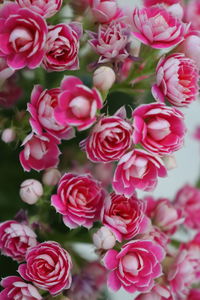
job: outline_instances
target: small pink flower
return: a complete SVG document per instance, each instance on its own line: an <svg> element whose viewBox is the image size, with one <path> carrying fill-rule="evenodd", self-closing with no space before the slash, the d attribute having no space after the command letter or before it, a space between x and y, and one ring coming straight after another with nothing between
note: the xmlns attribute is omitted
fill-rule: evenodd
<svg viewBox="0 0 200 300"><path fill-rule="evenodd" d="M114 291L118 291L122 287L128 292L133 293L136 291L145 292L150 291L154 284L154 279L159 277L162 275L162 271L161 262L164 258L165 254L163 248L149 240L134 240L122 246L120 253L115 250L109 250L104 257L103 261L106 268L111 271L108 276L108 286Z"/></svg>
<svg viewBox="0 0 200 300"><path fill-rule="evenodd" d="M29 171L28 172L32 169L39 171L53 167L57 166L59 162L59 158L60 152L58 146L59 140L55 137L47 133L45 133L42 135L35 135L31 132L25 139L22 145L25 148L21 151L20 156L20 162L25 171Z"/></svg>
<svg viewBox="0 0 200 300"><path fill-rule="evenodd" d="M92 12L93 15L96 20L101 23L109 23L113 20L115 20L123 16L122 10L118 7L116 0L89 0L89 4L91 8Z"/></svg>
<svg viewBox="0 0 200 300"><path fill-rule="evenodd" d="M110 117L102 117L97 123L92 130L90 135L85 141L85 148L87 156L92 162L111 162L120 159L124 154L130 147L132 143L131 135L133 130L130 124L121 118L117 116L112 116Z"/></svg>
<svg viewBox="0 0 200 300"><path fill-rule="evenodd" d="M135 8L133 15L133 21L135 26L138 31L133 34L143 43L157 49L168 48L174 46L178 44L184 40L184 36L188 30L188 26L180 21L179 19L175 17L169 12L161 6L152 6L146 7L141 9Z"/></svg>
<svg viewBox="0 0 200 300"><path fill-rule="evenodd" d="M18 300L22 299L31 300L41 300L43 299L36 288L31 284L24 282L20 277L16 276L9 276L7 277L2 279L1 284L4 289L4 290L0 292L0 300Z"/></svg>
<svg viewBox="0 0 200 300"><path fill-rule="evenodd" d="M106 198L102 212L102 222L105 226L109 227L116 237L118 241L122 242L123 240L127 240L131 239L138 234L144 232L148 227L150 223L148 218L144 214L145 210L145 206L143 201L139 200L134 196L127 198L122 195L117 195L114 193L112 193Z"/></svg>
<svg viewBox="0 0 200 300"><path fill-rule="evenodd" d="M143 150L136 149L129 152L122 157L119 162L115 171L113 182L113 188L117 194L123 194L127 196L132 196L136 188L141 189L146 191L150 191L154 189L158 181L157 177L163 177L167 176L167 172L165 167L161 159L157 156L151 154Z"/></svg>
<svg viewBox="0 0 200 300"><path fill-rule="evenodd" d="M95 52L100 55L100 57L98 61L99 63L103 63L111 61L119 61L123 62L125 59L129 57L129 52L128 54L127 48L129 40L129 30L126 24L121 21L112 21L110 24L106 25L100 25L98 31L98 33L90 32L89 33L90 37L92 38L89 42Z"/></svg>
<svg viewBox="0 0 200 300"><path fill-rule="evenodd" d="M58 123L64 126L68 125L71 126L77 126L78 130L84 130L90 127L96 120L96 115L97 109L102 109L102 99L100 94L96 88L91 89L85 86L79 78L72 76L65 76L61 84L61 92L58 99L58 106L55 111L55 117Z"/></svg>
<svg viewBox="0 0 200 300"><path fill-rule="evenodd" d="M181 112L174 108L158 103L154 103L150 104L145 104L140 106L134 110L132 115L134 119L133 124L134 129L133 134L133 142L136 144L141 143L144 148L149 151L161 155L169 155L178 150L183 146L184 137L186 130L186 128L183 120L184 116Z"/></svg>
<svg viewBox="0 0 200 300"><path fill-rule="evenodd" d="M31 117L29 121L31 125L34 132L42 136L44 130L58 138L67 139L71 139L74 135L74 130L67 125L63 126L58 123L55 118L54 113L58 105L58 97L61 91L59 88L56 88L48 90L44 90L41 85L36 85L33 89L30 102L27 106L28 110L31 115Z"/></svg>
<svg viewBox="0 0 200 300"><path fill-rule="evenodd" d="M0 9L1 26L0 27L0 56L5 58L9 67L15 70L24 68L26 66L31 69L33 69L39 66L43 58L44 54L44 49L46 40L47 32L47 25L43 18L39 15L26 8L20 8L20 6L15 3L7 2L9 3L4 3Z"/></svg>
<svg viewBox="0 0 200 300"><path fill-rule="evenodd" d="M55 26L49 26L48 31L46 46L46 52L43 61L43 67L47 70L52 71L56 71L75 70L79 69L78 50L79 52L79 41L82 35L82 26L79 22L74 22L70 24L59 24Z"/></svg>
<svg viewBox="0 0 200 300"><path fill-rule="evenodd" d="M143 294L141 294L134 299L137 300L167 300L174 300L174 298L171 293L170 289L166 286L165 286L158 284L154 286L150 292Z"/></svg>
<svg viewBox="0 0 200 300"><path fill-rule="evenodd" d="M71 271L72 265L71 258L68 252L64 249L57 243L53 241L49 241L38 244L37 246L31 248L27 251L26 258L26 264L21 264L18 269L18 271L23 278L28 281L33 281L34 285L41 289L46 290L52 295L56 295L60 293L65 289L68 289L71 285Z"/></svg>
<svg viewBox="0 0 200 300"><path fill-rule="evenodd" d="M38 14L45 18L49 18L51 17L59 11L62 5L63 0L39 0L41 1L35 0L16 0L17 3L23 8L28 8L32 10Z"/></svg>
<svg viewBox="0 0 200 300"><path fill-rule="evenodd" d="M8 221L6 221L2 223L0 223L0 249L3 255L6 255L19 262L24 261L26 253L28 248L36 245L37 244L36 235L32 230L31 228L26 225L17 222L12 220Z"/></svg>
<svg viewBox="0 0 200 300"><path fill-rule="evenodd" d="M200 298L200 289L194 288L192 289L191 289L189 294L187 298L187 300L199 300Z"/></svg>
<svg viewBox="0 0 200 300"><path fill-rule="evenodd" d="M99 182L93 179L89 174L83 175L78 175L70 173L66 173L60 180L58 187L57 193L51 197L51 204L55 207L56 211L63 215L63 221L65 225L71 228L75 228L79 226L83 226L90 229L95 221L99 220L102 207L105 196L104 190L102 188Z"/></svg>
<svg viewBox="0 0 200 300"><path fill-rule="evenodd" d="M200 30L200 4L199 0L190 0L187 4L185 10L185 15L187 22L191 22L191 27L196 30Z"/></svg>

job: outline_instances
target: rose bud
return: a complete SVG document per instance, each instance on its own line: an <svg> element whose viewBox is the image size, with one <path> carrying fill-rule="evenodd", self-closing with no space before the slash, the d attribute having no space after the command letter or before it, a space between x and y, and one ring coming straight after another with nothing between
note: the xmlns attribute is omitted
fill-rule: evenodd
<svg viewBox="0 0 200 300"><path fill-rule="evenodd" d="M102 91L106 91L110 89L115 81L116 77L115 73L112 68L104 66L103 66L99 68L94 72L93 81L93 83L96 88Z"/></svg>
<svg viewBox="0 0 200 300"><path fill-rule="evenodd" d="M24 181L23 181L20 187L20 196L23 201L30 205L35 204L38 200L43 194L43 189L42 185L38 180L32 179L28 179Z"/></svg>
<svg viewBox="0 0 200 300"><path fill-rule="evenodd" d="M15 131L11 128L5 128L7 129L3 130L1 138L3 142L8 143L10 143L15 140L16 136L16 135Z"/></svg>
<svg viewBox="0 0 200 300"><path fill-rule="evenodd" d="M45 185L51 186L55 186L57 184L61 177L61 174L58 169L52 168L51 169L47 169L43 175L42 180Z"/></svg>
<svg viewBox="0 0 200 300"><path fill-rule="evenodd" d="M102 226L93 236L93 242L97 249L102 249L106 250L111 249L115 246L116 240L115 236L114 235L110 229L104 226Z"/></svg>

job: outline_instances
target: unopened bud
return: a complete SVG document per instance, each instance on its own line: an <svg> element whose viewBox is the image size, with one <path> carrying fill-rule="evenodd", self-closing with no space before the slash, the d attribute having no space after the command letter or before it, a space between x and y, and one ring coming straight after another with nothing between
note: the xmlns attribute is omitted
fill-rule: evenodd
<svg viewBox="0 0 200 300"><path fill-rule="evenodd" d="M50 168L52 169L47 169L43 175L42 180L45 185L51 186L55 186L57 184L61 177L61 174L59 170L55 168Z"/></svg>
<svg viewBox="0 0 200 300"><path fill-rule="evenodd" d="M16 135L15 131L11 128L9 128L5 129L2 133L2 134L1 138L3 142L8 143L9 143L15 140L16 136Z"/></svg>
<svg viewBox="0 0 200 300"><path fill-rule="evenodd" d="M110 229L104 226L103 225L93 236L93 242L97 249L102 249L106 250L111 249L115 246L116 240L116 239L114 235Z"/></svg>
<svg viewBox="0 0 200 300"><path fill-rule="evenodd" d="M115 81L116 77L115 73L112 68L104 66L101 67L100 67L94 72L93 79L93 83L95 87L102 91L108 91L112 86Z"/></svg>
<svg viewBox="0 0 200 300"><path fill-rule="evenodd" d="M43 194L43 189L42 184L37 180L33 179L30 179L23 181L20 187L20 196L22 200L23 201L31 205L36 203L38 200Z"/></svg>

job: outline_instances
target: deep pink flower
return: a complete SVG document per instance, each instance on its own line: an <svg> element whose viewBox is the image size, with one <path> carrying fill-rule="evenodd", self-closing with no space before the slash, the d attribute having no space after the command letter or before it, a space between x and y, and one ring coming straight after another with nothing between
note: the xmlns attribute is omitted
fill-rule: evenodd
<svg viewBox="0 0 200 300"><path fill-rule="evenodd" d="M172 300L174 299L173 295L172 295L170 290L167 286L163 286L163 285L158 284L154 286L150 292L143 294L141 294L134 299L137 300L167 300Z"/></svg>
<svg viewBox="0 0 200 300"><path fill-rule="evenodd" d="M189 294L187 298L187 300L199 300L200 298L200 289L194 288L192 289L191 289Z"/></svg>
<svg viewBox="0 0 200 300"><path fill-rule="evenodd" d="M167 176L167 172L165 167L162 161L159 157L149 153L143 150L136 149L129 152L122 157L119 162L115 171L113 182L113 188L117 194L123 194L127 196L132 196L136 188L141 189L147 191L153 190L157 183L157 177L163 177Z"/></svg>
<svg viewBox="0 0 200 300"><path fill-rule="evenodd" d="M92 178L92 176L88 174L84 175L78 175L70 173L66 173L60 180L58 187L57 193L51 197L51 204L55 207L56 211L63 215L63 221L65 225L71 228L75 228L79 226L83 226L87 228L93 227L92 226L95 221L99 220L102 207L105 196L104 190L102 188L99 182Z"/></svg>
<svg viewBox="0 0 200 300"><path fill-rule="evenodd" d="M22 88L18 85L17 80L17 74L14 74L4 82L0 89L0 106L1 106L8 109L15 105L20 98L22 97L23 93L23 92Z"/></svg>
<svg viewBox="0 0 200 300"><path fill-rule="evenodd" d="M23 0L16 0L17 3L23 8L28 8L32 10L45 18L47 18L51 17L59 11L62 5L63 0Z"/></svg>
<svg viewBox="0 0 200 300"><path fill-rule="evenodd" d="M153 86L152 91L154 97L157 101L164 102L166 98L172 105L182 107L187 106L197 98L198 93L199 89L198 82L199 78L198 71L197 67L194 61L189 58L185 57L183 53L177 53L169 56L165 58L161 58L157 66L156 71L156 84Z"/></svg>
<svg viewBox="0 0 200 300"><path fill-rule="evenodd" d="M191 22L191 26L193 29L200 30L200 4L199 0L190 0L187 4L185 10L185 14L187 22Z"/></svg>
<svg viewBox="0 0 200 300"><path fill-rule="evenodd" d="M89 4L91 8L92 12L93 15L96 20L101 23L110 23L110 22L119 18L123 16L122 10L118 7L116 0L89 0Z"/></svg>
<svg viewBox="0 0 200 300"><path fill-rule="evenodd" d="M96 88L91 89L84 85L82 81L78 78L73 76L65 76L61 84L61 89L62 91L59 96L58 101L58 107L55 111L55 117L58 123L64 126L68 125L73 126L77 126L78 130L84 130L90 127L96 120L96 115L97 109L102 109L102 99L100 94Z"/></svg>
<svg viewBox="0 0 200 300"><path fill-rule="evenodd" d="M29 172L32 169L39 171L53 167L57 166L59 162L59 158L60 152L58 146L59 140L55 137L47 133L43 133L43 135L36 135L32 133L25 138L25 139L22 145L25 148L21 151L20 156L20 162L24 169L24 170Z"/></svg>
<svg viewBox="0 0 200 300"><path fill-rule="evenodd" d="M188 26L180 21L179 19L175 17L169 12L161 6L146 7L141 9L135 8L133 15L133 21L136 28L138 32L134 32L135 37L139 39L143 43L157 49L168 48L174 46L178 44L184 40L184 36L188 30Z"/></svg>
<svg viewBox="0 0 200 300"><path fill-rule="evenodd" d="M102 212L102 222L105 226L109 227L114 234L117 240L121 242L124 240L128 240L131 239L138 234L143 232L147 229L150 222L148 218L144 214L145 210L145 206L144 202L138 199L134 196L127 198L122 195L117 195L114 193L112 193L106 198Z"/></svg>
<svg viewBox="0 0 200 300"><path fill-rule="evenodd" d="M0 32L0 56L5 58L9 67L13 69L20 69L26 66L31 69L33 69L39 66L43 58L44 54L44 49L46 40L47 32L47 25L43 18L39 15L26 8L21 8L18 4L7 2L9 3L4 3L0 9L0 17L1 21Z"/></svg>
<svg viewBox="0 0 200 300"><path fill-rule="evenodd" d="M108 285L112 290L117 291L122 287L127 291L131 293L136 292L134 291L146 292L151 290L154 284L154 279L162 275L162 271L161 262L164 258L165 254L163 248L149 240L134 240L122 246L120 253L115 250L109 250L104 257L103 261L106 268L111 271L108 276Z"/></svg>
<svg viewBox="0 0 200 300"><path fill-rule="evenodd" d="M42 296L41 296L36 288L31 284L24 282L20 277L16 276L9 276L7 277L2 279L1 284L4 289L4 290L0 292L0 300L22 300L20 299L29 300L42 300Z"/></svg>
<svg viewBox="0 0 200 300"><path fill-rule="evenodd" d="M26 225L17 222L12 220L10 220L2 223L0 223L0 249L3 255L4 255L8 256L17 261L20 262L24 260L28 248L36 245L37 244L36 235L31 228Z"/></svg>
<svg viewBox="0 0 200 300"><path fill-rule="evenodd" d="M186 133L186 128L183 120L184 116L181 112L174 108L158 103L153 103L149 104L145 104L140 106L134 110L132 115L134 119L133 124L134 129L133 134L133 142L136 144L141 143L144 148L153 153L161 155L169 155L178 150L183 146L185 131Z"/></svg>
<svg viewBox="0 0 200 300"><path fill-rule="evenodd" d="M124 154L130 147L132 143L132 131L133 131L131 126L128 122L117 116L112 116L110 117L102 117L93 128L89 136L85 141L85 148L87 156L92 162L109 162L117 160L121 158Z"/></svg>
<svg viewBox="0 0 200 300"><path fill-rule="evenodd" d="M48 31L46 46L46 50L45 55L43 61L43 67L48 70L51 71L77 70L79 67L78 50L79 52L79 40L82 35L82 25L77 22L73 22L69 24L60 24L53 26L49 26Z"/></svg>
<svg viewBox="0 0 200 300"><path fill-rule="evenodd" d="M30 113L31 117L29 121L31 125L34 132L42 136L44 130L57 137L57 138L68 139L74 137L74 129L73 129L67 125L64 126L59 124L56 120L54 114L55 110L58 105L58 97L61 91L59 88L56 88L48 90L46 89L44 90L42 86L36 85L33 89L30 102L27 106Z"/></svg>
<svg viewBox="0 0 200 300"><path fill-rule="evenodd" d="M72 265L71 258L68 252L64 249L57 243L53 241L48 241L39 244L36 246L31 248L27 251L26 258L26 264L21 264L18 269L18 271L25 280L33 282L35 286L44 290L48 290L51 295L56 295L60 293L65 289L68 289L71 285L71 271Z"/></svg>
<svg viewBox="0 0 200 300"><path fill-rule="evenodd" d="M155 5L165 3L163 4L170 5L174 5L172 4L180 3L181 0L143 0L144 5L147 7Z"/></svg>

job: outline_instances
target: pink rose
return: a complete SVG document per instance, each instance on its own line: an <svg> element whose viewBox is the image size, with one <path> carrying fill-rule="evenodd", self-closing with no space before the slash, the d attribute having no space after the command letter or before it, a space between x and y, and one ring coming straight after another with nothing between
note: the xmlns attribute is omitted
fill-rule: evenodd
<svg viewBox="0 0 200 300"><path fill-rule="evenodd" d="M150 104L145 104L140 106L134 110L132 115L134 119L133 124L134 129L133 134L133 142L136 144L141 143L144 148L149 151L156 154L161 155L169 155L178 150L183 146L185 131L186 133L186 128L183 120L184 116L181 112L174 108L158 103L152 103Z"/></svg>
<svg viewBox="0 0 200 300"><path fill-rule="evenodd" d="M42 135L35 135L32 133L27 136L23 142L22 146L24 146L24 148L20 153L20 162L25 171L29 171L28 172L32 169L39 171L53 167L57 166L59 162L59 158L60 152L58 146L59 140L55 137L47 133L45 133Z"/></svg>
<svg viewBox="0 0 200 300"><path fill-rule="evenodd" d="M189 295L188 294L187 300L199 300L200 298L200 289L193 288L192 290L191 288Z"/></svg>
<svg viewBox="0 0 200 300"><path fill-rule="evenodd" d="M102 117L93 128L90 135L85 141L85 148L87 156L92 162L111 162L120 159L124 154L131 146L132 142L132 128L130 124L121 118L117 116L112 116L110 117Z"/></svg>
<svg viewBox="0 0 200 300"><path fill-rule="evenodd" d="M114 193L112 193L106 198L102 212L102 222L105 226L109 227L114 234L117 240L120 242L131 239L138 234L143 232L147 229L150 222L148 218L144 215L145 209L145 205L143 201L139 200L134 196L127 198L122 195L117 195Z"/></svg>
<svg viewBox="0 0 200 300"><path fill-rule="evenodd" d="M115 171L113 181L113 188L117 194L123 194L127 196L131 196L134 192L136 188L141 189L146 191L150 191L154 189L157 184L157 177L163 177L167 176L167 172L165 167L162 161L159 157L149 153L143 150L136 149L129 152L122 157L119 162Z"/></svg>
<svg viewBox="0 0 200 300"><path fill-rule="evenodd" d="M84 130L90 127L96 120L96 115L97 109L102 109L102 99L100 94L96 88L91 89L85 86L82 81L78 78L73 76L65 76L61 84L61 92L58 99L58 106L55 111L55 117L58 123L64 126L68 125L73 126L77 126L78 130Z"/></svg>
<svg viewBox="0 0 200 300"><path fill-rule="evenodd" d="M185 13L186 19L188 23L191 22L191 26L193 29L200 30L200 4L199 0L190 0L187 4L185 9Z"/></svg>
<svg viewBox="0 0 200 300"><path fill-rule="evenodd" d="M111 61L119 61L124 62L125 59L129 57L129 54L127 48L129 40L129 30L126 24L121 21L112 21L110 24L106 25L100 25L98 31L98 33L90 32L89 34L92 39L89 42L91 46L96 53L100 55L100 57L98 61L100 63L105 63Z"/></svg>
<svg viewBox="0 0 200 300"><path fill-rule="evenodd" d="M27 251L26 258L26 264L21 264L18 269L19 274L27 281L33 281L34 285L41 289L46 290L52 295L56 295L60 293L65 289L69 288L71 284L71 271L72 265L71 258L68 252L64 249L57 243L53 241L48 241L39 244L36 246L31 248Z"/></svg>
<svg viewBox="0 0 200 300"><path fill-rule="evenodd" d="M109 23L113 20L115 20L123 16L122 10L118 7L116 0L89 0L89 4L91 8L92 12L93 15L96 20L101 23Z"/></svg>
<svg viewBox="0 0 200 300"><path fill-rule="evenodd" d="M49 18L51 17L59 11L62 5L62 1L64 0L39 0L41 1L35 0L16 0L17 3L23 8L28 8L45 18Z"/></svg>
<svg viewBox="0 0 200 300"><path fill-rule="evenodd" d="M75 70L79 69L78 50L79 52L79 41L82 35L82 26L79 22L74 22L70 24L59 24L55 26L49 26L46 45L46 52L43 61L43 67L47 70L52 71L56 71Z"/></svg>
<svg viewBox="0 0 200 300"><path fill-rule="evenodd" d="M99 220L102 207L105 196L104 190L102 188L99 182L93 179L90 174L82 175L78 175L70 173L66 173L60 180L58 187L57 193L51 197L51 204L55 207L56 211L63 215L63 223L70 228L75 228L79 226L83 226L90 229L95 221Z"/></svg>
<svg viewBox="0 0 200 300"><path fill-rule="evenodd" d="M36 245L37 244L36 235L31 228L26 225L17 222L12 220L8 221L6 221L2 223L0 223L0 249L3 255L6 255L19 262L23 261L25 258L26 253L28 248Z"/></svg>
<svg viewBox="0 0 200 300"><path fill-rule="evenodd" d="M168 48L174 46L178 44L184 40L184 36L188 30L188 26L180 21L179 19L175 17L169 12L161 6L153 6L151 7L146 7L141 9L135 8L133 15L133 21L135 26L138 31L134 33L135 37L139 39L143 43L157 49Z"/></svg>
<svg viewBox="0 0 200 300"><path fill-rule="evenodd" d="M114 291L118 291L122 287L128 292L133 293L136 291L145 292L150 291L154 284L154 279L159 277L162 275L162 271L161 262L164 258L165 254L163 248L149 240L134 240L122 246L120 253L115 250L109 250L104 257L103 261L106 268L111 271L108 275L108 286Z"/></svg>
<svg viewBox="0 0 200 300"><path fill-rule="evenodd" d="M55 110L58 105L58 97L61 91L59 88L49 89L51 90L43 89L41 85L36 85L33 89L30 102L27 106L30 113L31 117L29 121L34 132L42 136L44 130L58 138L69 139L73 137L75 133L73 129L67 125L64 126L59 124L56 120L54 114Z"/></svg>
<svg viewBox="0 0 200 300"><path fill-rule="evenodd" d="M143 294L141 294L134 299L136 300L169 300L175 300L171 293L170 289L166 286L160 285L158 284L153 287L153 288L150 292Z"/></svg>
<svg viewBox="0 0 200 300"><path fill-rule="evenodd" d="M157 101L164 102L166 98L172 105L182 107L187 106L196 99L199 91L198 82L199 78L198 71L197 67L194 61L180 53L176 53L169 56L165 58L161 58L157 66L156 71L156 78L157 82L152 88L152 92L154 97Z"/></svg>
<svg viewBox="0 0 200 300"><path fill-rule="evenodd" d="M43 58L44 54L44 49L46 40L47 32L47 27L46 23L41 16L33 12L29 9L25 8L20 8L20 6L15 3L8 3L10 2L4 4L0 9L1 26L0 27L0 56L6 57L5 58L9 67L13 69L21 69L26 66L31 69L33 69L39 66Z"/></svg>
<svg viewBox="0 0 200 300"><path fill-rule="evenodd" d="M36 288L31 284L24 282L20 277L16 276L9 276L3 279L2 278L1 284L4 289L4 290L0 292L0 300L18 300L22 299L33 300L41 300L43 299Z"/></svg>

